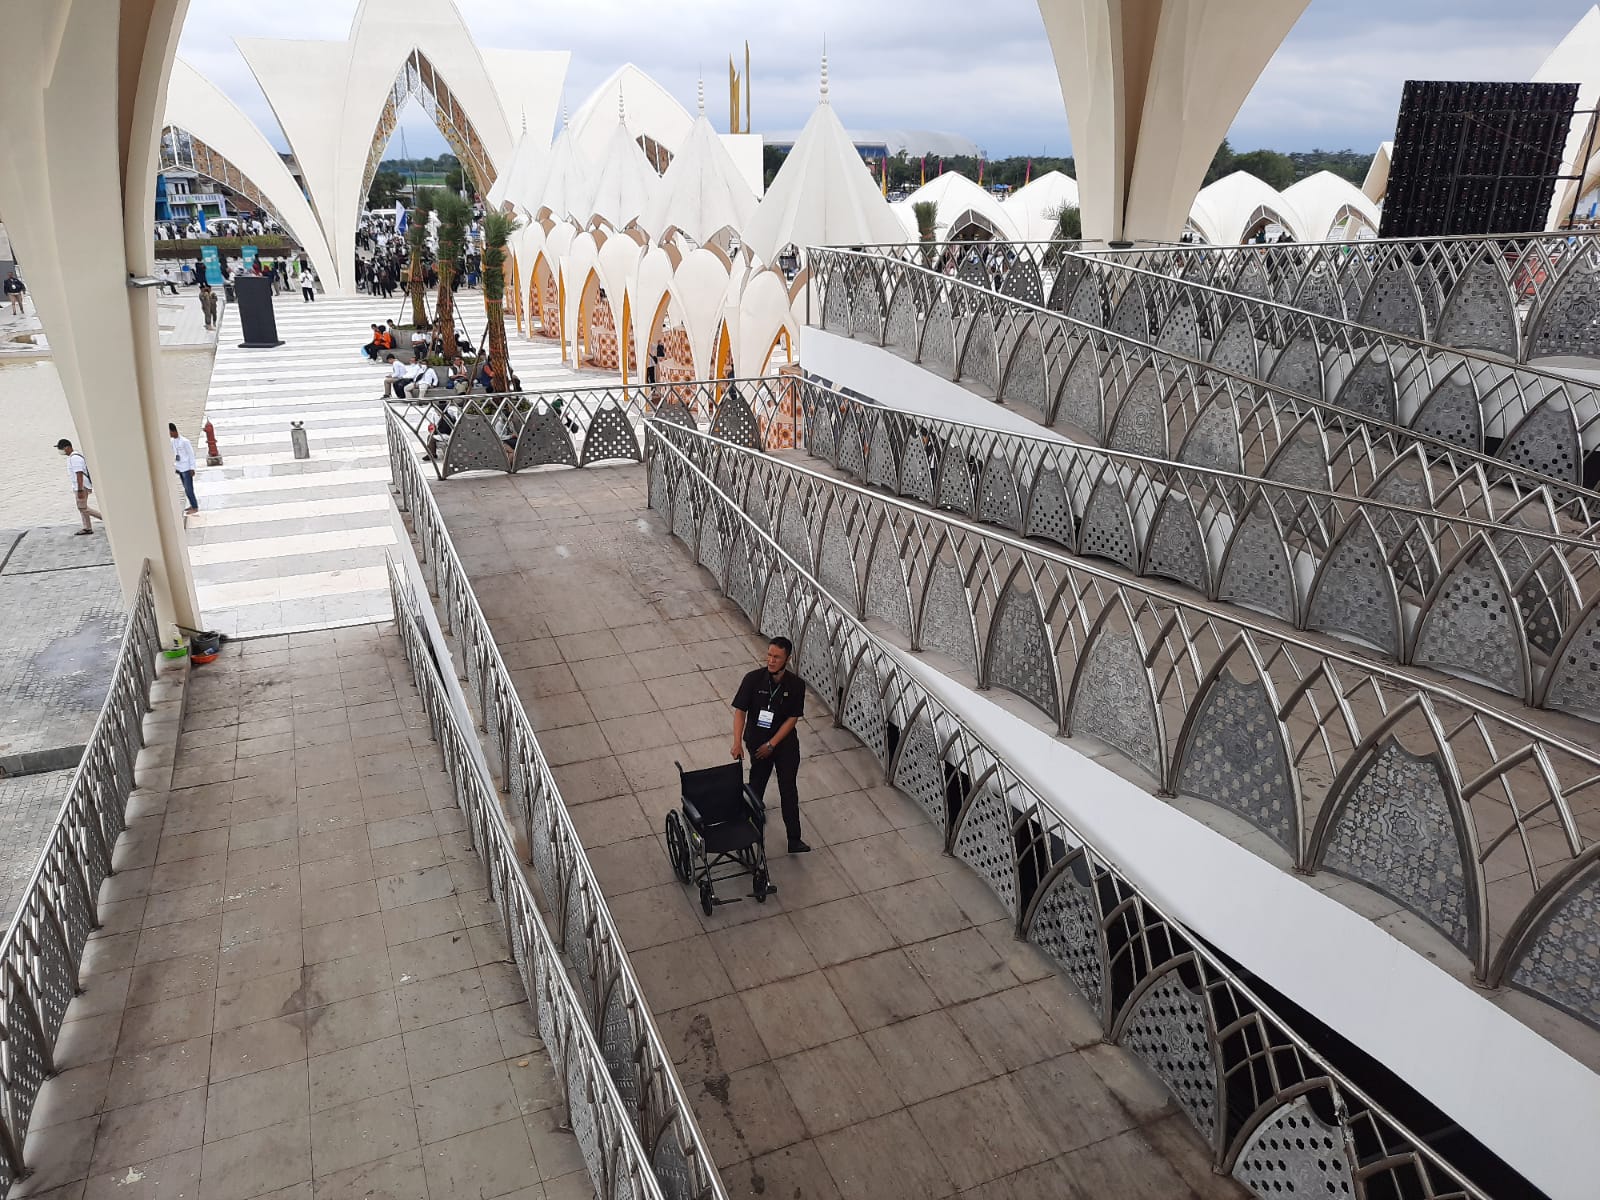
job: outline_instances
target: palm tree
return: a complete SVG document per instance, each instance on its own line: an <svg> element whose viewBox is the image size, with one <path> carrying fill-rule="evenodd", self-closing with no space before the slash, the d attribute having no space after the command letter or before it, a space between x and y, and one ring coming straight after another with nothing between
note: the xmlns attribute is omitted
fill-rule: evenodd
<svg viewBox="0 0 1600 1200"><path fill-rule="evenodd" d="M457 267L465 248L466 230L472 216L472 209L460 196L450 192L440 192L435 201L435 210L439 218L438 235L438 289L435 310L435 324L442 346L442 352L447 362L457 354L453 300L453 285Z"/></svg>
<svg viewBox="0 0 1600 1200"><path fill-rule="evenodd" d="M409 214L406 235L409 254L409 289L412 306L413 327L421 329L427 321L424 297L424 273L428 250L429 225L437 194L433 189L421 189L417 194Z"/></svg>
<svg viewBox="0 0 1600 1200"><path fill-rule="evenodd" d="M920 241L925 244L922 254L925 266L932 267L935 253L933 246L936 236L937 202L930 200L913 202L912 209Z"/></svg>
<svg viewBox="0 0 1600 1200"><path fill-rule="evenodd" d="M504 317L505 271L508 238L521 225L515 215L506 212L494 211L487 214L484 222L483 286L488 332L487 340L488 364L494 392L508 392L508 353Z"/></svg>

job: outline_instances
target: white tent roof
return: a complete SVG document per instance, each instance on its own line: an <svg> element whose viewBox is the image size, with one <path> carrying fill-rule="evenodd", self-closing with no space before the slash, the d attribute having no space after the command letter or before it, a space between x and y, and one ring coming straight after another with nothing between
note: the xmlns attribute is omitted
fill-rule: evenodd
<svg viewBox="0 0 1600 1200"><path fill-rule="evenodd" d="M893 243L906 240L902 229L828 101L826 63L824 58L821 100L747 226L745 241L754 253L769 264L787 244L806 245Z"/></svg>
<svg viewBox="0 0 1600 1200"><path fill-rule="evenodd" d="M1014 241L1022 235L1012 216L995 196L959 172L948 172L932 179L914 191L902 202L908 214L915 203L929 201L937 203L936 230L940 238L947 236L953 228L969 223L974 217L992 227L996 237ZM915 228L915 219L911 216L911 227Z"/></svg>
<svg viewBox="0 0 1600 1200"><path fill-rule="evenodd" d="M1386 195L1391 166L1394 145L1393 141L1383 141L1377 149L1364 180L1361 191L1376 205L1380 205Z"/></svg>
<svg viewBox="0 0 1600 1200"><path fill-rule="evenodd" d="M1200 190L1188 219L1211 244L1237 244L1249 228L1263 216L1282 225L1296 240L1305 240L1306 223L1290 201L1268 184L1247 172L1237 171Z"/></svg>
<svg viewBox="0 0 1600 1200"><path fill-rule="evenodd" d="M1056 215L1061 208L1080 205L1079 192L1076 180L1058 171L1050 171L1039 176L1011 195L1003 205L1025 240L1046 240L1053 236L1057 224Z"/></svg>
<svg viewBox="0 0 1600 1200"><path fill-rule="evenodd" d="M520 136L509 168L500 173L487 195L490 206L497 209L508 201L521 210L536 206L536 190L549 165L552 149L541 132L523 131Z"/></svg>
<svg viewBox="0 0 1600 1200"><path fill-rule="evenodd" d="M623 116L619 112L587 205L588 215L602 217L619 231L641 216L657 190L660 180Z"/></svg>
<svg viewBox="0 0 1600 1200"><path fill-rule="evenodd" d="M1595 119L1589 114L1600 100L1600 6L1592 6L1533 75L1533 82L1578 82L1579 90L1575 116L1570 127L1562 161L1562 174L1579 175ZM1549 228L1558 228L1570 212L1579 183L1573 180L1563 180L1556 187L1549 216Z"/></svg>
<svg viewBox="0 0 1600 1200"><path fill-rule="evenodd" d="M674 226L702 245L722 228L730 226L742 236L756 209L757 200L722 141L702 112L659 183L651 203L647 206L639 223L656 239Z"/></svg>
<svg viewBox="0 0 1600 1200"><path fill-rule="evenodd" d="M675 155L694 123L687 110L656 81L630 62L620 68L596 89L579 107L570 124L578 144L592 161L599 161L611 140L619 105L623 108L629 130L634 137L647 136Z"/></svg>
<svg viewBox="0 0 1600 1200"><path fill-rule="evenodd" d="M586 220L594 190L594 184L589 163L572 138L570 128L564 127L557 137L541 170L529 183L527 192L521 196L509 191L507 198L533 215L543 208L548 208L559 221L572 216L580 221Z"/></svg>
<svg viewBox="0 0 1600 1200"><path fill-rule="evenodd" d="M1304 236L1313 241L1326 239L1335 226L1352 219L1365 225L1375 234L1379 223L1378 208L1363 192L1348 181L1328 171L1319 171L1283 190L1281 196L1302 219Z"/></svg>

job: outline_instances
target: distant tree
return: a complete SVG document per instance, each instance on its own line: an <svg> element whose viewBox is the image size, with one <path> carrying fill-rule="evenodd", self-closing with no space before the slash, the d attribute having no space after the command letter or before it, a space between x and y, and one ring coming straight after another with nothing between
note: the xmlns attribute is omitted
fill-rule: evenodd
<svg viewBox="0 0 1600 1200"><path fill-rule="evenodd" d="M1203 186L1213 183L1234 171L1235 155L1228 141L1225 137L1217 148L1203 181Z"/></svg>
<svg viewBox="0 0 1600 1200"><path fill-rule="evenodd" d="M1236 156L1233 170L1242 170L1260 179L1275 189L1282 190L1292 185L1297 179L1295 164L1287 155L1269 150L1257 150Z"/></svg>
<svg viewBox="0 0 1600 1200"><path fill-rule="evenodd" d="M788 148L766 145L763 152L763 165L765 186L770 187L788 154Z"/></svg>
<svg viewBox="0 0 1600 1200"><path fill-rule="evenodd" d="M1047 214L1053 218L1055 225L1052 235L1053 240L1062 241L1077 241L1082 239L1081 209L1076 205L1065 204Z"/></svg>
<svg viewBox="0 0 1600 1200"><path fill-rule="evenodd" d="M405 184L405 179L397 172L381 168L375 175L368 196L368 208L382 208L391 207Z"/></svg>
<svg viewBox="0 0 1600 1200"><path fill-rule="evenodd" d="M464 192L469 196L478 195L478 190L475 181L467 170L458 164L449 168L445 173L445 188L459 195Z"/></svg>
<svg viewBox="0 0 1600 1200"><path fill-rule="evenodd" d="M931 200L913 202L912 209L920 241L931 243L936 239L937 203Z"/></svg>
<svg viewBox="0 0 1600 1200"><path fill-rule="evenodd" d="M458 264L464 252L466 228L471 219L471 207L456 192L440 191L435 198L435 210L439 217L437 270L438 282L435 310L435 322L443 353L447 361L457 354L453 286Z"/></svg>

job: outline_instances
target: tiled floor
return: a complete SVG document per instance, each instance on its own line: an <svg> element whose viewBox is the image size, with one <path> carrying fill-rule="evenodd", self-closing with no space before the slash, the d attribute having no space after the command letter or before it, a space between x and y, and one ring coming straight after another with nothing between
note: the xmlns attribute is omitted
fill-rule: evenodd
<svg viewBox="0 0 1600 1200"><path fill-rule="evenodd" d="M674 881L659 830L679 799L674 760L690 768L728 761L731 692L765 646L644 505L642 469L633 466L449 481L434 490L554 770L732 1197L888 1200L961 1195L969 1200L1210 1200L1244 1193L1210 1171L1208 1154L1159 1084L1121 1049L1102 1044L1098 1023L1034 948L1013 938L1002 908L974 873L943 853L937 834L910 801L882 784L876 760L811 700L800 731L802 817L813 854L771 859L779 894L761 906L747 899L703 917L691 891Z"/></svg>
<svg viewBox="0 0 1600 1200"><path fill-rule="evenodd" d="M225 310L207 400L207 415L216 428L223 467L200 467L195 480L202 511L188 519L192 566L207 626L231 635L283 632L388 618L390 608L382 555L393 540L387 496L388 467L381 389L385 371L360 355L373 322L397 317L400 301L325 297L306 304L297 291L279 296L275 308L281 348L242 349L236 307ZM558 345L518 338L512 331L512 357L525 388L561 385L577 377L561 364ZM483 327L481 293L463 291L458 298L474 338ZM304 421L312 456L307 461L292 458L290 420ZM203 456L199 431L188 431Z"/></svg>
<svg viewBox="0 0 1600 1200"><path fill-rule="evenodd" d="M576 1200L593 1195L575 1139L556 1128L559 1092L472 856L393 630L365 626L246 642L194 674L174 766L144 771L101 903L104 927L90 942L83 969L84 993L71 1006L55 1052L60 1073L43 1090L25 1150L34 1170L11 1194L78 1200L240 1200L269 1195L287 1200L488 1200Z"/></svg>

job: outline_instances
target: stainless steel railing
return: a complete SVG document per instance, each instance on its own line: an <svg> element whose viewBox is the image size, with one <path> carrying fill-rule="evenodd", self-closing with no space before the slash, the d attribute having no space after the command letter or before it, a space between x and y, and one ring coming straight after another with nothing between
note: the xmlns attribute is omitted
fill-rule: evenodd
<svg viewBox="0 0 1600 1200"><path fill-rule="evenodd" d="M392 411L389 417L391 459L401 509L409 515L422 568L434 592L445 629L456 639L471 695L484 723L491 765L511 799L561 951L575 981L585 1016L664 1196L676 1200L725 1200L725 1191L600 888L480 606L402 426Z"/></svg>
<svg viewBox="0 0 1600 1200"><path fill-rule="evenodd" d="M1054 311L1033 296L1014 296L995 286L981 266L971 278L942 274L905 259L849 251L812 250L812 265L822 297L820 318L823 328L886 348L1045 424L1069 429L1111 448L1278 479L1320 489L1390 498L1465 495L1472 506L1503 514L1525 506L1548 507L1569 531L1593 531L1600 518L1600 496L1571 485L1581 464L1575 459L1561 478L1540 472L1548 464L1491 456L1451 441L1452 429L1441 426L1436 433L1400 426L1184 352L1106 328L1100 312ZM1073 263L1086 271L1089 257L1069 258L1052 287L1055 295L1072 295ZM1479 411L1475 396L1463 418L1470 426Z"/></svg>
<svg viewBox="0 0 1600 1200"><path fill-rule="evenodd" d="M1583 915L1600 880L1600 759L1587 740L1531 724L1486 693L1462 691L1141 579L1128 578L1032 542L678 427L652 422L653 440L674 446L851 613L897 633L915 650L933 651L976 686L1004 688L1036 707L1062 735L1095 737L1145 773L1157 794L1197 796L1263 835L1282 865L1306 874L1328 871L1354 878L1412 911L1461 954L1461 965L1487 986L1514 985L1600 1027L1600 990L1585 967L1600 936ZM833 684L808 646L805 614L783 606L759 574L747 575L729 528L708 541L701 527L698 555L765 632L793 624L800 666L822 695L851 701L847 661ZM1473 648L1487 672L1503 653L1480 599L1464 593L1455 607L1440 609L1422 643ZM651 503L666 512L671 483L651 462ZM685 542L696 539L696 525L674 506L673 530ZM1263 575L1257 587L1282 585Z"/></svg>
<svg viewBox="0 0 1600 1200"><path fill-rule="evenodd" d="M658 1177L640 1141L636 1125L637 1105L625 1102L591 1022L591 1008L579 996L526 879L501 809L498 792L471 748L477 732L462 728L417 615L416 598L408 581L390 557L388 564L390 590L399 634L457 800L465 816L474 847L484 864L490 891L543 1042L562 1086L569 1126L578 1141L596 1195L603 1200L660 1200L699 1193L670 1189Z"/></svg>
<svg viewBox="0 0 1600 1200"><path fill-rule="evenodd" d="M26 1140L38 1091L55 1069L52 1051L68 1006L78 991L78 973L87 938L98 927L99 886L111 872L115 845L126 826L126 806L134 785L135 762L143 741L142 722L148 710L159 640L148 561L144 563L107 693L62 807L8 927L0 954L4 977L0 993L0 1195L26 1170Z"/></svg>
<svg viewBox="0 0 1600 1200"><path fill-rule="evenodd" d="M885 406L805 377L798 380L804 448L863 483L1084 554L1114 561L1133 573L1183 582L1203 596L1266 613L1292 625L1356 640L1399 662L1412 661L1441 606L1453 605L1467 575L1509 615L1533 691L1511 693L1521 700L1600 719L1600 691L1590 693L1586 680L1600 677L1600 650L1581 635L1600 603L1600 544L1532 530L1523 524L1451 515L1444 511L1299 487L1271 480L933 417ZM1449 643L1428 654L1428 666L1502 688L1521 679L1484 680L1472 648Z"/></svg>
<svg viewBox="0 0 1600 1200"><path fill-rule="evenodd" d="M776 532L684 449L703 437L654 421L646 429L650 504L725 592L765 634L785 633L796 640L795 668L878 760L888 781L915 799L944 835L947 849L982 876L1010 913L1017 934L1041 948L1092 1007L1108 1037L1145 1061L1164 1082L1208 1146L1215 1167L1266 1198L1301 1188L1428 1200L1488 1198L1430 1145L1428 1133L1407 1129L1282 1021L1249 986L1090 845L1075 826L1013 771L1002 754L930 692L862 621L855 600L840 600L826 560L814 572L807 557L796 557L788 520ZM729 449L726 457L753 461L759 456Z"/></svg>

